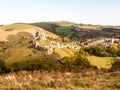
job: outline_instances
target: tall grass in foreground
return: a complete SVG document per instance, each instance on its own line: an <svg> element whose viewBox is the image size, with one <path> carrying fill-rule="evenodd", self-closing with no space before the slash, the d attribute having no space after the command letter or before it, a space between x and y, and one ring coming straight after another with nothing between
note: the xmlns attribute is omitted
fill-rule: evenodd
<svg viewBox="0 0 120 90"><path fill-rule="evenodd" d="M79 73L71 72L57 72L39 71L32 71L34 72L28 71L22 71L15 73L5 74L0 76L0 90L120 90L120 81L119 74L120 76L120 71L111 72L95 71L91 70L87 70Z"/></svg>

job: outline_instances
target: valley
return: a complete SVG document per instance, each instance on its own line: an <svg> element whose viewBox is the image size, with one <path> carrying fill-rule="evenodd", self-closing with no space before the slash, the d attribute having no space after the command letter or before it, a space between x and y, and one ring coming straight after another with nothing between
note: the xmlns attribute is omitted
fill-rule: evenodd
<svg viewBox="0 0 120 90"><path fill-rule="evenodd" d="M104 88L110 90L119 90L119 76L118 78L120 68L119 66L120 60L119 62L120 52L120 38L119 29L113 26L112 28L107 26L85 25L79 25L74 23L68 22L44 22L39 23L31 23L33 24L19 23L12 24L10 25L0 26L0 73L2 74L0 77L1 82L0 87L1 90L4 88L9 89L13 88L16 89L23 89L28 88L47 90L51 89L55 90L78 89L83 89L88 90L88 88L92 90L93 89L99 90ZM40 78L43 76L48 80L50 77L50 81L45 82ZM66 84L58 80L60 79L68 84ZM20 76L25 73L25 77ZM23 82L24 79L28 81ZM98 80L99 76L101 81ZM63 77L67 79L63 80ZM82 79L82 82L78 81ZM98 86L102 84L102 87ZM44 75L49 75L45 77ZM57 75L59 77L54 77ZM110 84L110 82L113 83L114 84ZM68 76L65 74L68 73ZM34 86L37 85L37 88ZM33 83L37 83L35 85ZM96 84L94 83L99 82ZM111 74L116 74L114 75ZM36 77L37 74L37 79Z"/></svg>

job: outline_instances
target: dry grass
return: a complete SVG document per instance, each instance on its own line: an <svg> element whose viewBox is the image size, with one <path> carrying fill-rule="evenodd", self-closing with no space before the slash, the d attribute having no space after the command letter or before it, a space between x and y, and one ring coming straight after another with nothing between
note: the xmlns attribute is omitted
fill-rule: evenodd
<svg viewBox="0 0 120 90"><path fill-rule="evenodd" d="M2 75L0 77L0 90L119 90L120 88L120 77L119 79L120 72L115 72L111 73L107 72L107 73L102 72L88 71L80 73L66 72L49 72L45 71L43 72L38 71L30 72L26 71L22 71L17 73L13 73Z"/></svg>

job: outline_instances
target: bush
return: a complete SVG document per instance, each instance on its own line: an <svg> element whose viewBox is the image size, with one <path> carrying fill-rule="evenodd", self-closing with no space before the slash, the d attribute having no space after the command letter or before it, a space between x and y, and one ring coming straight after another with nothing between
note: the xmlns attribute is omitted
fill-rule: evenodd
<svg viewBox="0 0 120 90"><path fill-rule="evenodd" d="M74 64L74 60L72 58L68 57L63 57L61 61L61 69L64 70L68 70L72 69Z"/></svg>
<svg viewBox="0 0 120 90"><path fill-rule="evenodd" d="M90 64L89 60L85 57L89 54L87 53L83 50L81 49L80 51L75 54L74 58L75 60L74 65L81 68L88 68L92 67L91 62Z"/></svg>
<svg viewBox="0 0 120 90"><path fill-rule="evenodd" d="M5 29L5 31L11 31L15 29L12 28L9 28Z"/></svg>
<svg viewBox="0 0 120 90"><path fill-rule="evenodd" d="M0 59L0 73L6 72L6 67L4 61Z"/></svg>
<svg viewBox="0 0 120 90"><path fill-rule="evenodd" d="M75 60L74 65L82 68L87 68L91 67L91 65L87 58L83 57L85 56L79 55Z"/></svg>
<svg viewBox="0 0 120 90"><path fill-rule="evenodd" d="M113 44L109 46L107 50L111 55L116 57L116 55L117 57L119 53L119 49L117 45L113 45Z"/></svg>
<svg viewBox="0 0 120 90"><path fill-rule="evenodd" d="M105 50L107 49L102 46L102 45L99 45L91 47L85 49L86 52L87 50L87 52L96 56L105 57L109 56L109 53Z"/></svg>
<svg viewBox="0 0 120 90"><path fill-rule="evenodd" d="M13 71L19 71L20 69L19 63L18 62L14 62L13 65Z"/></svg>
<svg viewBox="0 0 120 90"><path fill-rule="evenodd" d="M115 61L112 65L111 69L114 70L119 70L120 72L120 60L115 60Z"/></svg>

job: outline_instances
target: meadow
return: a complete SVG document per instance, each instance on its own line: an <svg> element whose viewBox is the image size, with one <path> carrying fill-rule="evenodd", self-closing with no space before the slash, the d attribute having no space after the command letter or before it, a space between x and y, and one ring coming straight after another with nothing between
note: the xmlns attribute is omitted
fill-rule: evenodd
<svg viewBox="0 0 120 90"><path fill-rule="evenodd" d="M103 68L107 69L111 68L113 61L114 63L114 58L112 57L103 57L93 56L89 56L87 57L91 64L97 66L98 69L102 69Z"/></svg>

